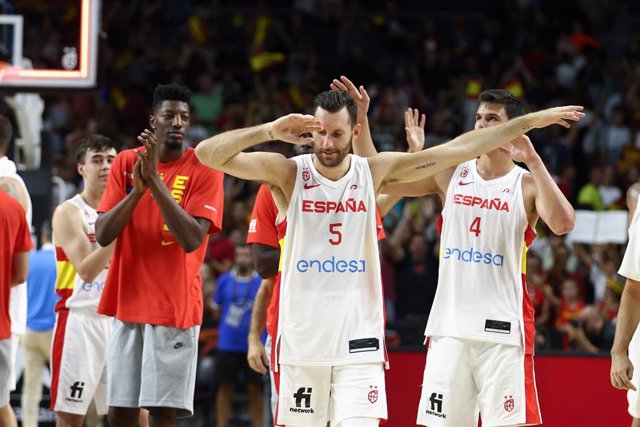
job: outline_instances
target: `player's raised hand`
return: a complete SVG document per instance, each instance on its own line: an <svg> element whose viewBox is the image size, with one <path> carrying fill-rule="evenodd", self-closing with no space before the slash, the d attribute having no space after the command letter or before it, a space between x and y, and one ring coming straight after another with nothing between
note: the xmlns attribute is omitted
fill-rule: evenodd
<svg viewBox="0 0 640 427"><path fill-rule="evenodd" d="M294 114L290 114L279 118L272 123L270 129L270 139L275 139L296 144L308 144L313 142L313 138L308 133L319 131L323 129L321 122L311 115Z"/></svg>
<svg viewBox="0 0 640 427"><path fill-rule="evenodd" d="M563 106L561 107L556 107L543 110L528 114L531 128L543 128L554 124L558 124L567 128L570 127L569 121L577 121L586 115L582 111L584 107L580 106Z"/></svg>
<svg viewBox="0 0 640 427"><path fill-rule="evenodd" d="M630 382L633 375L634 368L628 356L624 354L612 354L612 361L610 374L610 378L612 386L619 389L628 390L636 390L635 386Z"/></svg>
<svg viewBox="0 0 640 427"><path fill-rule="evenodd" d="M155 134L151 131L146 129L136 138L142 143L146 150L144 153L137 151L139 157L142 163L140 168L142 177L148 181L157 173L157 165L159 157L158 143Z"/></svg>
<svg viewBox="0 0 640 427"><path fill-rule="evenodd" d="M134 170L133 174L134 180L134 188L137 192L141 194L145 192L148 186L146 182L142 176L141 165L142 160L143 159L139 158L136 162L134 166ZM136 152L137 153L140 158L142 154L137 149Z"/></svg>
<svg viewBox="0 0 640 427"><path fill-rule="evenodd" d="M408 146L407 152L412 153L420 151L424 148L425 138L424 130L426 122L426 117L424 113L420 115L418 109L409 108L404 112L406 138Z"/></svg>
<svg viewBox="0 0 640 427"><path fill-rule="evenodd" d="M367 92L362 85L358 88L345 76L340 76L340 79L334 79L330 85L331 89L334 91L348 91L358 107L358 112L361 114L367 114L369 108L370 102L370 98Z"/></svg>
<svg viewBox="0 0 640 427"><path fill-rule="evenodd" d="M514 161L524 163L526 164L529 161L535 158L537 154L529 137L525 135L521 135L521 136L515 139L508 144L500 148L501 151L507 152Z"/></svg>

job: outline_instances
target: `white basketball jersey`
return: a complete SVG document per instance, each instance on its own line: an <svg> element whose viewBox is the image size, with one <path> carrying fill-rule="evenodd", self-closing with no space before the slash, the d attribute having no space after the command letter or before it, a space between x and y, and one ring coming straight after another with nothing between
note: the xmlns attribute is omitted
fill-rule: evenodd
<svg viewBox="0 0 640 427"><path fill-rule="evenodd" d="M449 184L445 203L442 213L443 219L440 249L439 281L432 309L427 324L425 335L457 337L504 344L523 345L523 336L527 337L527 349L533 332L533 309L526 291L525 274L526 250L535 237L535 232L529 227L522 194L522 177L527 171L517 166L502 177L488 181L481 178L476 169L476 159L457 166Z"/></svg>
<svg viewBox="0 0 640 427"><path fill-rule="evenodd" d="M12 286L10 293L10 303L9 307L11 323L11 333L22 334L26 333L27 311L27 291L26 282L16 286ZM4 156L0 158L0 177L9 177L15 179L19 184L27 196L27 201L28 205L25 213L28 224L30 228L32 224L32 204L29 193L22 177L17 174L17 169L14 162Z"/></svg>
<svg viewBox="0 0 640 427"><path fill-rule="evenodd" d="M56 289L60 295L66 295L70 294L65 303L65 307L72 309L85 309L88 313L95 313L104 287L108 271L108 266L103 269L94 279L92 282L85 282L79 275L74 267L68 259L61 247L56 246L57 270L57 276ZM79 194L67 201L79 209L82 218L84 231L93 251L99 247L95 237L95 223L98 215L96 210L86 203ZM55 233L53 237L55 245Z"/></svg>
<svg viewBox="0 0 640 427"><path fill-rule="evenodd" d="M287 213L286 243L283 251L280 293L280 308L278 318L277 363L297 365L335 365L385 361L383 300L376 226L376 202L370 170L366 159L350 155L350 168L345 176L336 181L328 180L315 169L311 154L294 157L297 164L296 181Z"/></svg>

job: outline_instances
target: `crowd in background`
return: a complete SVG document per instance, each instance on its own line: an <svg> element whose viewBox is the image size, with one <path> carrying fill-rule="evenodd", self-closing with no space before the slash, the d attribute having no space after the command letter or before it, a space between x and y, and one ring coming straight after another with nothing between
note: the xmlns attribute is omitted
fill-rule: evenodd
<svg viewBox="0 0 640 427"><path fill-rule="evenodd" d="M569 9L545 0L462 1L433 10L429 2L401 1L311 0L260 2L177 0L146 0L139 2L111 0L102 6L98 91L45 94L45 141L53 156L54 174L65 181L64 197L76 194L80 181L72 154L79 135L98 132L117 140L123 148L137 146L136 136L148 125L150 98L156 84L175 81L193 89L191 129L188 138L190 146L217 132L265 122L290 112L306 110L315 94L329 88L330 80L344 74L371 95L369 118L374 143L379 151L406 150L403 113L410 106L427 114L426 147L437 145L473 127L477 94L488 88L506 88L522 99L529 111L557 105L584 104L587 117L570 129L555 126L529 134L539 154L574 208L599 211L625 209L626 190L640 179L640 8L635 1L582 0ZM537 349L596 352L610 349L623 283L617 272L625 246L613 244L591 245L571 244L539 223L538 237L527 255L527 287L536 310ZM392 348L419 346L437 284L440 200L434 196L401 201L384 220L387 239L382 243L383 277L388 310L388 343ZM55 67L69 39L78 11L70 0L47 4L48 13L40 15L44 1L15 1L16 12L26 15L25 40L31 41L24 51L37 68ZM212 292L216 278L233 267L234 248L244 242L257 185L226 176L224 232L211 238L204 274L207 289ZM270 142L259 149L289 153L289 145ZM216 324L207 309L204 324Z"/></svg>

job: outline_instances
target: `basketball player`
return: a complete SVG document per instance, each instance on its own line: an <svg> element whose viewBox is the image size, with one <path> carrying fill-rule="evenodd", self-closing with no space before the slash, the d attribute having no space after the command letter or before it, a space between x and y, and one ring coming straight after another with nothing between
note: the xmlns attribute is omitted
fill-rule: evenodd
<svg viewBox="0 0 640 427"><path fill-rule="evenodd" d="M5 188L6 192L17 200L23 208L25 212L27 222L31 227L32 217L32 204L30 196L26 186L21 176L17 174L16 164L7 157L7 152L13 133L13 128L8 118L0 114L0 180ZM10 389L15 391L16 385L15 361L20 339L26 333L27 311L27 291L26 283L22 283L11 287L10 295L10 311L12 338L11 345L11 375L9 378Z"/></svg>
<svg viewBox="0 0 640 427"><path fill-rule="evenodd" d="M265 374L268 370L270 375L271 395L270 405L272 414L276 412L277 396L273 371L269 369L272 345L272 337L276 334L274 318L277 312L279 283L279 262L286 224L284 216L278 214L278 209L268 185L263 184L259 189L252 212L250 225L247 235L247 241L251 246L257 271L263 278L252 311L250 332L248 338L249 348L247 358L250 367L258 373ZM368 112L370 99L364 87L357 88L347 77L341 76L339 80L335 78L330 86L334 90L348 90L357 106L356 120L363 130L358 138L353 141L353 151L365 157L375 153L368 123ZM389 210L398 199L388 195L380 195L383 210ZM294 146L294 155L310 154L314 151L311 144ZM267 336L264 346L261 340L261 334L267 326ZM380 223L380 232L383 237L384 233ZM275 286L276 296L272 297Z"/></svg>
<svg viewBox="0 0 640 427"><path fill-rule="evenodd" d="M507 144L528 130L556 123L568 126L566 120L579 120L581 107L561 107L533 113L498 126L467 133L446 144L416 153L382 153L367 159L349 154L351 140L359 134L361 128L356 122L356 105L348 93L327 91L317 95L313 105L313 115L290 114L267 124L222 133L200 143L195 154L204 164L241 178L264 181L286 202L287 242L283 251L278 330L275 346L278 350L275 365L280 374L277 424L289 426L321 426L329 420L332 426L378 426L379 419L387 417L383 367L385 363L383 305L377 240L375 194L389 182L410 182L427 177L451 166ZM265 141L275 139L293 143L314 143L314 154L287 159L280 154L242 151ZM312 131L312 137L300 136Z"/></svg>
<svg viewBox="0 0 640 427"><path fill-rule="evenodd" d="M449 168L421 181L396 187L403 193L416 196L437 193L443 202L438 286L426 329L427 355L421 399L418 412L418 424L433 426L477 425L479 408L483 426L504 426L541 423L533 372L533 351L534 335L533 308L526 292L525 271L526 250L535 237L534 226L541 217L555 234L565 234L574 227L575 212L553 180L527 137L519 136L516 144L491 150L477 158ZM517 98L506 90L489 90L480 94L474 129L498 129L511 122L522 119L523 107ZM530 172L514 164L514 160L525 164Z"/></svg>
<svg viewBox="0 0 640 427"><path fill-rule="evenodd" d="M192 415L199 329L203 314L202 284L199 269L203 262L209 234L220 231L223 206L223 174L200 165L193 150L184 144L190 123L189 91L184 85L157 85L154 91L150 124L152 130L145 129L137 139L145 146L137 150L125 150L116 156L109 177L107 188L98 208L99 215L96 224L96 239L103 246L117 240L104 291L97 312L116 318L107 356L109 423L115 427L136 425L140 407L149 408L151 425L176 426L177 417Z"/></svg>
<svg viewBox="0 0 640 427"><path fill-rule="evenodd" d="M286 230L286 224L279 225L285 218L278 219L278 209L268 186L264 183L259 189L252 213L247 239L252 248L256 269L263 278L252 313L249 341L248 364L257 372L264 374L269 367L269 358L271 354L271 335L268 330L266 343L263 347L260 337L265 326L270 330L273 321L271 317L276 312L277 298L271 300L275 284L280 279L277 275L280 256L280 246L284 236L278 236L278 229ZM344 90L349 92L357 106L356 121L363 130L358 137L353 140L353 153L366 157L376 154L369 128L367 115L370 102L370 98L362 85L358 89L345 75L338 79L334 79L330 86L333 91ZM411 125L405 120L409 153L421 151L424 146L424 128L426 118L423 114L420 120L416 117L416 123ZM384 217L400 197L380 193L376 199L380 216ZM313 145L295 145L294 150L296 155L313 153ZM277 400L272 379L272 410L274 413ZM379 238L384 238L384 232L380 224Z"/></svg>
<svg viewBox="0 0 640 427"><path fill-rule="evenodd" d="M0 425L10 427L17 427L16 417L10 404L10 392L11 384L10 379L13 370L11 354L12 349L11 334L11 324L9 306L10 288L26 281L29 265L29 252L33 246L30 234L30 227L26 220L24 210L14 196L9 194L13 192L10 184L0 181L0 320Z"/></svg>
<svg viewBox="0 0 640 427"><path fill-rule="evenodd" d="M76 151L77 169L83 180L83 191L60 205L54 212L52 223L53 236L56 252L57 269L56 290L60 298L55 308L57 315L52 350L51 410L56 412L57 426L82 426L90 403L93 398L98 415L107 414L106 389L106 356L113 320L96 312L107 275L109 261L113 253L114 244L100 248L95 239L96 209L105 191L108 175L116 153L115 144L109 139L100 135L90 135L82 139Z"/></svg>
<svg viewBox="0 0 640 427"><path fill-rule="evenodd" d="M640 265L638 261L640 252L640 228L637 223L640 212L637 208L638 192L638 184L636 183L627 190L627 204L630 216L629 239L623 260L618 273L627 278L623 292L617 318L614 342L611 352L612 362L610 376L611 383L615 388L627 390L628 412L633 418L632 427L640 427L640 394L637 390L640 386L640 375L634 373L634 365L637 366L640 361L640 337L637 332L640 317L637 313L640 309Z"/></svg>

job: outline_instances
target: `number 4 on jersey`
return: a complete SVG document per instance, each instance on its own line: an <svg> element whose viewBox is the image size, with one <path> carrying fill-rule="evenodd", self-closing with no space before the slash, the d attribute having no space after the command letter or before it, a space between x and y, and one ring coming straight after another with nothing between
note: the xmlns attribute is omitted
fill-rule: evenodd
<svg viewBox="0 0 640 427"><path fill-rule="evenodd" d="M480 217L476 217L472 222L469 229L470 232L475 234L477 238L478 235L479 237L480 231L480 223L481 219Z"/></svg>

